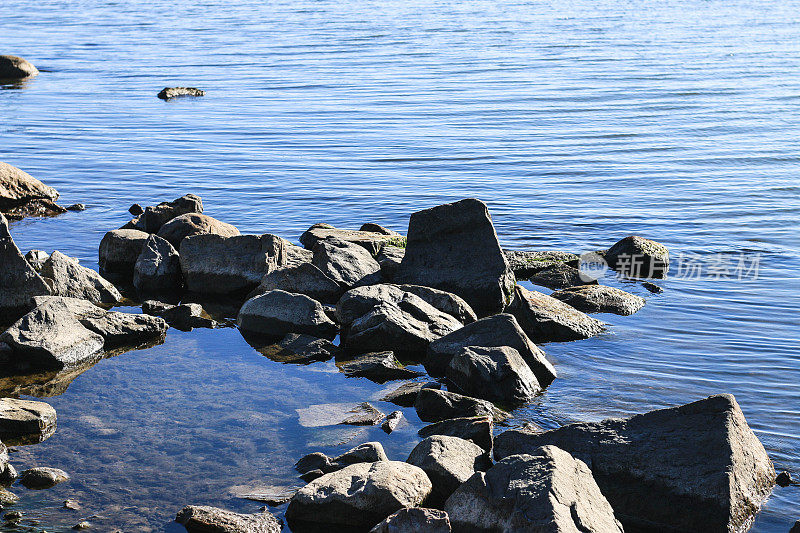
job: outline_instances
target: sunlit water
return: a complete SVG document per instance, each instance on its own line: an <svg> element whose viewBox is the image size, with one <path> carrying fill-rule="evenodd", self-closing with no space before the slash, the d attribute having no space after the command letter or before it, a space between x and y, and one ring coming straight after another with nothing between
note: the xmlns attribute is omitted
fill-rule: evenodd
<svg viewBox="0 0 800 533"><path fill-rule="evenodd" d="M413 211L465 196L488 202L503 246L519 249L596 250L632 232L656 239L707 269L723 253L733 279L673 274L659 296L609 277L604 281L648 297L647 307L632 317L600 316L611 325L608 333L590 340L544 346L560 376L533 405L516 413L515 424L530 419L548 428L573 420L594 420L688 402L718 392L733 392L778 468L800 473L800 295L800 154L800 3L740 1L406 2L87 1L73 2L5 0L0 18L0 52L26 56L44 72L23 86L0 90L0 159L20 167L61 191L63 203L86 202L88 211L15 223L11 230L21 249L58 249L95 268L102 233L124 224L130 203L150 204L192 192L202 195L207 213L252 233L273 232L294 240L314 221L352 228L371 220L403 232ZM45 492L13 488L23 498L17 508L49 531L65 530L87 516L100 530L165 531L181 506L194 502L253 512L261 505L235 496L238 487L296 484L292 463L309 451L341 452L365 440L381 440L393 460L407 457L421 424L411 408L403 410L410 424L387 437L380 429L302 428L296 410L314 403L373 400L387 387L339 375L332 362L297 367L273 362L254 351L234 329L170 331L164 345L104 360L75 379L64 393L45 399L58 410L58 432L42 444L18 448L12 460L19 469L35 464L62 467L73 480ZM800 487L776 488L752 531L785 532L800 515ZM154 96L167 85L197 86L208 91L204 98L163 103ZM736 279L739 253L760 256L758 279ZM81 511L60 510L65 498L80 500ZM395 406L375 401L386 413Z"/></svg>

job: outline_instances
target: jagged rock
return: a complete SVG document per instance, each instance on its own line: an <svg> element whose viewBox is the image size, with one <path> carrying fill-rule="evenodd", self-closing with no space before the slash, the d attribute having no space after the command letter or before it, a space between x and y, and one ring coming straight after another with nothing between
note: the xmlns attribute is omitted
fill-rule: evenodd
<svg viewBox="0 0 800 533"><path fill-rule="evenodd" d="M164 100L168 100L180 97L199 97L205 95L205 91L196 88L188 87L166 87L158 93L157 97Z"/></svg>
<svg viewBox="0 0 800 533"><path fill-rule="evenodd" d="M577 268L563 263L559 263L540 270L532 274L529 279L535 285L543 286L552 289L562 289L582 285L596 285L598 281L584 274Z"/></svg>
<svg viewBox="0 0 800 533"><path fill-rule="evenodd" d="M415 403L420 390L423 388L428 388L441 389L441 384L434 382L422 383L424 382L411 382L402 385L393 391L380 398L380 401L390 402L403 407L413 407Z"/></svg>
<svg viewBox="0 0 800 533"><path fill-rule="evenodd" d="M405 248L394 246L384 245L375 258L378 262L381 268L382 278L387 281L394 281L395 276L405 254Z"/></svg>
<svg viewBox="0 0 800 533"><path fill-rule="evenodd" d="M416 296L432 307L455 318L462 323L474 322L476 318L474 312L464 300L457 296L446 292L426 287L411 285L398 285L383 283L374 285L353 288L344 293L337 303L336 317L342 325L348 325L368 313L375 307L383 303L397 304L410 294Z"/></svg>
<svg viewBox="0 0 800 533"><path fill-rule="evenodd" d="M187 506L178 512L175 521L183 525L189 533L280 533L282 529L282 522L269 512L265 512L250 514L243 514L208 506Z"/></svg>
<svg viewBox="0 0 800 533"><path fill-rule="evenodd" d="M785 487L790 486L793 482L791 474L787 471L783 471L777 475L775 481L777 485L781 487Z"/></svg>
<svg viewBox="0 0 800 533"><path fill-rule="evenodd" d="M29 309L29 301L32 296L50 295L50 288L36 271L24 258L11 237L5 217L0 212L0 325L14 322L26 313Z"/></svg>
<svg viewBox="0 0 800 533"><path fill-rule="evenodd" d="M517 350L507 346L486 348L485 347L463 347L450 361L446 374L447 379L464 393L492 401L509 404L521 404L529 401L542 390L536 378Z"/></svg>
<svg viewBox="0 0 800 533"><path fill-rule="evenodd" d="M56 431L56 412L54 408L45 402L8 398L1 398L0 403L0 437L3 443L10 445L18 445L38 443L48 438Z"/></svg>
<svg viewBox="0 0 800 533"><path fill-rule="evenodd" d="M396 359L393 352L389 351L375 352L364 354L340 364L340 370L349 377L364 377L376 383L383 383L387 381L403 379L408 379L420 376L422 373L405 368Z"/></svg>
<svg viewBox="0 0 800 533"><path fill-rule="evenodd" d="M370 530L370 533L417 533L421 532L430 533L451 533L451 527L447 514L443 511L435 509L416 507L410 507L401 509L388 517Z"/></svg>
<svg viewBox="0 0 800 533"><path fill-rule="evenodd" d="M396 282L427 286L453 293L463 298L479 317L502 312L511 299L516 281L501 249L486 205L476 199L466 199L450 204L446 204L412 214L409 224L408 240L404 257L395 278Z"/></svg>
<svg viewBox="0 0 800 533"><path fill-rule="evenodd" d="M422 428L418 431L418 435L423 438L429 437L435 435L444 435L456 437L472 442L488 452L492 449L493 435L493 424L491 416L473 417L455 418L433 423Z"/></svg>
<svg viewBox="0 0 800 533"><path fill-rule="evenodd" d="M50 488L59 483L69 480L70 478L68 474L62 470L56 468L46 467L36 467L23 471L20 475L20 483L28 489L45 489Z"/></svg>
<svg viewBox="0 0 800 533"><path fill-rule="evenodd" d="M551 295L552 297L564 302L578 310L587 313L612 313L620 315L630 315L641 309L645 304L645 299L622 290L602 285L583 285L555 291Z"/></svg>
<svg viewBox="0 0 800 533"><path fill-rule="evenodd" d="M538 272L544 269L552 266L565 264L573 267L577 267L581 258L576 254L560 251L523 251L503 250L510 267L514 273L517 279L526 279Z"/></svg>
<svg viewBox="0 0 800 533"><path fill-rule="evenodd" d="M156 300L145 300L142 304L142 309L143 313L155 316L160 316L164 312L173 307L175 305L164 302Z"/></svg>
<svg viewBox="0 0 800 533"><path fill-rule="evenodd" d="M375 425L384 418L384 414L367 402L363 402L350 410L351 414L342 420L339 424L350 425L364 426L367 425Z"/></svg>
<svg viewBox="0 0 800 533"><path fill-rule="evenodd" d="M285 250L286 256L286 267L293 267L298 266L304 263L311 263L313 260L313 252L304 248L295 245L287 241L286 242Z"/></svg>
<svg viewBox="0 0 800 533"><path fill-rule="evenodd" d="M36 200L44 200L53 202L58 199L59 193L53 188L45 185L40 181L18 168L0 161L0 211L4 212L13 210ZM2 56L0 56L0 72L2 69Z"/></svg>
<svg viewBox="0 0 800 533"><path fill-rule="evenodd" d="M456 531L495 531L500 532L539 531L573 533L583 532L606 533L623 533L622 527L615 517L614 512L595 481L590 470L585 464L554 446L546 446L531 451L530 455L516 455L503 459L485 473L477 472L451 495L444 507Z"/></svg>
<svg viewBox="0 0 800 533"><path fill-rule="evenodd" d="M133 282L135 288L142 293L151 293L176 292L181 288L182 280L179 255L173 246L166 240L156 235L150 235L141 252L135 264Z"/></svg>
<svg viewBox="0 0 800 533"><path fill-rule="evenodd" d="M39 272L45 262L49 258L49 254L41 250L31 250L25 254L25 258L33 269Z"/></svg>
<svg viewBox="0 0 800 533"><path fill-rule="evenodd" d="M298 491L290 502L286 512L287 521L293 530L300 530L307 524L339 527L370 528L400 508L418 506L431 493L432 485L424 471L412 465L396 461L379 461L372 463L358 463L316 479Z"/></svg>
<svg viewBox="0 0 800 533"><path fill-rule="evenodd" d="M336 240L357 244L361 246L368 251L371 256L377 255L384 243L398 239L397 235L389 235L377 232L359 231L339 229L324 223L313 224L300 238L300 242L306 249L313 250L319 242L332 238Z"/></svg>
<svg viewBox="0 0 800 533"><path fill-rule="evenodd" d="M599 422L571 424L554 430L537 433L520 430L508 430L495 438L495 456L499 459L515 454L528 453L542 445L555 445L590 465L596 481L626 528L669 531L726 532L746 529L750 521L772 489L775 477L774 468L762 445L749 427L733 395L719 395L677 407L656 410L627 419L610 419Z"/></svg>
<svg viewBox="0 0 800 533"><path fill-rule="evenodd" d="M120 229L107 232L101 241L99 248L99 263L101 272L119 274L132 277L137 260L148 240L150 235L145 232L134 229Z"/></svg>
<svg viewBox="0 0 800 533"><path fill-rule="evenodd" d="M626 277L635 278L664 278L669 268L669 253L667 248L658 242L636 236L627 236L616 243L603 255L609 266Z"/></svg>
<svg viewBox="0 0 800 533"><path fill-rule="evenodd" d="M128 212L135 217L140 215L144 212L144 208L139 204L138 203L134 203L129 207Z"/></svg>
<svg viewBox="0 0 800 533"><path fill-rule="evenodd" d="M492 347L508 346L518 351L535 376L541 387L547 387L557 376L556 370L546 358L544 352L535 345L522 329L514 316L507 314L499 314L479 320L430 343L424 364L427 371L433 376L439 377L445 375L451 359L465 347L469 346Z"/></svg>
<svg viewBox="0 0 800 533"><path fill-rule="evenodd" d="M327 361L334 357L340 352L339 348L328 340L309 335L289 333L278 343L259 348L259 352L275 362L305 364L320 361Z"/></svg>
<svg viewBox="0 0 800 533"><path fill-rule="evenodd" d="M396 237L403 237L400 233L386 228L378 224L374 223L365 223L360 227L359 231L363 232L378 233L384 235Z"/></svg>
<svg viewBox="0 0 800 533"><path fill-rule="evenodd" d="M437 422L448 419L470 417L490 417L496 421L501 421L507 418L508 414L497 408L487 401L461 395L456 393L426 388L422 388L419 393L415 404L415 408L420 419L425 422Z"/></svg>
<svg viewBox="0 0 800 533"><path fill-rule="evenodd" d="M604 329L603 323L577 310L564 302L536 291L529 290L517 285L514 295L514 299L507 311L516 318L519 324L532 341L537 343L570 341L588 338L601 333Z"/></svg>
<svg viewBox="0 0 800 533"><path fill-rule="evenodd" d="M391 434L398 426L403 420L403 415L402 411L397 410L390 413L382 423L381 427L387 434Z"/></svg>
<svg viewBox="0 0 800 533"><path fill-rule="evenodd" d="M295 265L275 269L265 275L258 286L249 296L251 297L274 290L282 290L287 292L306 295L318 301L326 303L335 303L342 294L343 290L338 283L330 278L318 268L309 262L302 262Z"/></svg>
<svg viewBox="0 0 800 533"><path fill-rule="evenodd" d="M9 55L0 55L0 80L17 79L21 79L35 76L40 72L35 66L25 59L17 56Z"/></svg>
<svg viewBox="0 0 800 533"><path fill-rule="evenodd" d="M456 437L440 435L434 435L424 439L413 449L408 458L407 462L421 468L427 474L433 485L433 490L427 501L432 506L440 507L454 491L477 471L484 471L492 465L484 449L469 441Z"/></svg>
<svg viewBox="0 0 800 533"><path fill-rule="evenodd" d="M193 303L188 303L172 306L162 311L157 315L164 319L169 325L183 331L190 331L194 328L215 328L219 324L207 314L201 304Z"/></svg>
<svg viewBox="0 0 800 533"><path fill-rule="evenodd" d="M370 253L363 247L350 242L328 239L317 243L313 249L313 264L318 268L328 277L336 282L343 288L348 288L356 286L372 285L380 282L380 266Z"/></svg>
<svg viewBox="0 0 800 533"><path fill-rule="evenodd" d="M64 208L68 211L77 212L81 212L86 210L86 205L82 203L75 203L77 204L72 204Z"/></svg>
<svg viewBox="0 0 800 533"><path fill-rule="evenodd" d="M56 296L83 299L96 303L109 304L115 304L122 300L122 296L113 284L106 280L98 273L88 268L81 266L78 261L65 255L58 251L54 251L42 266L40 274L51 288L51 293Z"/></svg>
<svg viewBox="0 0 800 533"><path fill-rule="evenodd" d="M335 336L338 330L338 326L328 318L321 304L306 295L294 294L279 290L274 290L250 299L241 308L238 318L238 325L242 330L269 336L282 337L289 333L303 333L319 337L331 339Z"/></svg>
<svg viewBox="0 0 800 533"><path fill-rule="evenodd" d="M214 234L226 237L241 235L239 231L235 226L220 221L202 213L187 213L178 216L163 224L158 231L158 236L166 240L173 246L178 249L184 238L195 235L206 234Z"/></svg>
<svg viewBox="0 0 800 533"><path fill-rule="evenodd" d="M203 213L203 208L202 199L198 196L191 194L187 194L170 202L162 202L155 206L149 206L145 208L143 213L126 224L122 229L135 229L149 233L157 233L164 224L177 217L189 213Z"/></svg>
<svg viewBox="0 0 800 533"><path fill-rule="evenodd" d="M269 270L285 265L285 241L279 237L268 234L260 235L245 235L228 237L212 234L201 234L185 238L180 245L180 262L188 290L196 293L229 295L234 294L245 294L256 287Z"/></svg>

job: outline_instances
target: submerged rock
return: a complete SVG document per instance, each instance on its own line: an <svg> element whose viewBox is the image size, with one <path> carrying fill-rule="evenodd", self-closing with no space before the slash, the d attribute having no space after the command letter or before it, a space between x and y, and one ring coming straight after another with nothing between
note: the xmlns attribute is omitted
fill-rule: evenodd
<svg viewBox="0 0 800 533"><path fill-rule="evenodd" d="M313 250L318 243L326 240L332 238L336 240L357 244L367 250L371 256L375 256L386 243L396 240L399 234L387 234L379 232L367 231L359 231L339 229L324 223L319 223L313 225L305 232L300 236L300 241L306 249Z"/></svg>
<svg viewBox="0 0 800 533"><path fill-rule="evenodd" d="M411 382L402 385L393 391L380 398L380 401L390 402L403 407L413 407L415 403L420 390L423 388L428 388L441 389L441 384L434 382L422 383L424 382Z"/></svg>
<svg viewBox="0 0 800 533"><path fill-rule="evenodd" d="M208 506L187 506L178 512L175 521L183 525L189 533L280 533L282 529L282 522L269 512L265 512L250 514L243 514Z"/></svg>
<svg viewBox="0 0 800 533"><path fill-rule="evenodd" d="M588 285L597 284L597 280L590 278L584 274L577 268L563 263L559 263L540 270L532 274L529 279L533 284L546 287L552 289L562 289L582 285Z"/></svg>
<svg viewBox="0 0 800 533"><path fill-rule="evenodd" d="M529 277L542 270L557 265L568 265L573 267L577 267L581 258L576 254L560 251L525 251L503 250L510 267L514 273L517 279L528 279Z"/></svg>
<svg viewBox="0 0 800 533"><path fill-rule="evenodd" d="M279 343L261 347L258 351L273 361L287 363L306 364L319 361L328 361L340 353L339 347L328 340L304 334L289 333Z"/></svg>
<svg viewBox="0 0 800 533"><path fill-rule="evenodd" d="M31 77L38 75L39 71L36 67L27 60L18 56L10 55L0 55L0 80L17 79L21 79Z"/></svg>
<svg viewBox="0 0 800 533"><path fill-rule="evenodd" d="M141 293L149 294L168 293L174 293L181 289L182 283L182 276L180 266L180 259L177 251L168 241L156 235L150 235L135 263L133 282L134 287Z"/></svg>
<svg viewBox="0 0 800 533"><path fill-rule="evenodd" d="M620 315L630 315L641 309L645 304L645 299L622 290L602 285L584 285L568 288L553 292L552 297L564 302L578 310L587 313L612 313Z"/></svg>
<svg viewBox="0 0 800 533"><path fill-rule="evenodd" d="M361 403L340 403L316 404L297 410L300 425L304 427L318 427L344 424L349 425L377 425L385 416L367 401Z"/></svg>
<svg viewBox="0 0 800 533"><path fill-rule="evenodd" d="M424 388L419 391L415 404L415 408L420 419L425 422L437 422L448 419L470 417L490 417L494 420L501 421L507 418L508 414L493 406L490 402L447 391Z"/></svg>
<svg viewBox="0 0 800 533"><path fill-rule="evenodd" d="M398 426L403 420L403 415L402 411L397 410L390 413L382 423L381 427L387 434L391 434Z"/></svg>
<svg viewBox="0 0 800 533"><path fill-rule="evenodd" d="M158 236L166 240L177 249L180 247L180 243L186 238L191 236L203 234L214 234L226 237L241 235L239 231L235 226L220 221L202 213L193 212L180 215L165 223L161 227L158 231Z"/></svg>
<svg viewBox="0 0 800 533"><path fill-rule="evenodd" d="M370 533L417 533L421 532L430 533L451 533L451 527L447 514L443 511L435 509L416 507L410 507L401 509L388 517L370 530Z"/></svg>
<svg viewBox="0 0 800 533"><path fill-rule="evenodd" d="M598 533L623 533L622 527L615 517L614 510L601 492L588 467L565 452L552 445L531 450L530 454L509 456L485 472L477 472L454 492L444 506L456 531L495 531L500 532L545 531L559 533L593 532Z"/></svg>
<svg viewBox="0 0 800 533"><path fill-rule="evenodd" d="M54 188L47 186L29 174L18 168L0 161L0 212L6 212L17 213L20 209L24 209L26 205L37 201L54 202L59 198L59 194ZM2 70L2 58L8 56L0 56L0 73Z"/></svg>
<svg viewBox="0 0 800 533"><path fill-rule="evenodd" d="M253 297L274 290L281 290L292 293L306 295L322 303L335 303L345 290L335 281L329 277L318 268L309 262L301 262L292 266L277 268L265 274L259 285L249 296Z"/></svg>
<svg viewBox="0 0 800 533"><path fill-rule="evenodd" d="M406 251L399 269L395 277L396 282L427 286L453 293L463 298L479 317L502 312L511 299L515 283L514 275L509 266L501 249L486 205L475 199L467 199L413 213L410 218Z"/></svg>
<svg viewBox="0 0 800 533"><path fill-rule="evenodd" d="M571 424L558 429L537 433L520 430L506 431L495 438L495 455L498 460L515 454L528 453L543 445L555 445L590 465L597 483L626 528L656 530L711 532L739 531L746 527L772 489L775 477L774 468L762 445L749 427L735 399L730 395L718 395L677 407L657 410L625 419L610 419L599 422Z"/></svg>
<svg viewBox="0 0 800 533"><path fill-rule="evenodd" d="M664 289L657 285L653 283L649 282L642 282L642 286L650 292L656 294L658 294L663 293Z"/></svg>
<svg viewBox="0 0 800 533"><path fill-rule="evenodd" d="M32 266L24 258L11 237L5 217L0 212L0 325L8 324L17 320L29 310L29 301L33 296L50 295L50 288Z"/></svg>
<svg viewBox="0 0 800 533"><path fill-rule="evenodd" d="M48 438L56 431L56 412L54 408L45 402L8 398L1 398L0 403L0 438L6 445L18 445L38 443Z"/></svg>
<svg viewBox="0 0 800 533"><path fill-rule="evenodd" d="M375 425L384 418L384 414L367 402L363 402L349 411L350 414L340 422L340 424L362 426Z"/></svg>
<svg viewBox="0 0 800 533"><path fill-rule="evenodd" d="M340 370L349 377L364 377L376 383L383 383L387 381L403 379L408 379L420 376L422 373L413 370L407 369L400 364L395 357L393 352L389 351L375 352L364 354L340 364Z"/></svg>
<svg viewBox="0 0 800 533"><path fill-rule="evenodd" d="M514 299L508 310L517 320L519 324L532 341L537 343L570 341L589 338L598 334L604 330L603 323L577 310L564 302L536 291L529 290L517 285L514 295Z"/></svg>
<svg viewBox="0 0 800 533"><path fill-rule="evenodd" d="M492 417L488 416L480 416L478 417L469 417L448 419L425 426L418 431L418 435L423 438L429 437L435 435L443 435L456 437L470 441L479 446L488 452L492 450L493 434L493 426Z"/></svg>
<svg viewBox="0 0 800 533"><path fill-rule="evenodd" d="M20 475L20 483L28 489L47 489L70 479L69 475L62 470L56 468L46 467L36 467L23 471Z"/></svg>
<svg viewBox="0 0 800 533"><path fill-rule="evenodd" d="M446 371L446 377L462 392L492 401L510 404L522 404L530 400L542 390L536 378L517 350L508 346L487 348L471 346L462 348L451 360Z"/></svg>
<svg viewBox="0 0 800 533"><path fill-rule="evenodd" d="M101 272L118 274L126 276L133 276L135 265L150 236L148 233L134 229L120 229L110 231L105 234L99 246L99 263Z"/></svg>
<svg viewBox="0 0 800 533"><path fill-rule="evenodd" d="M242 330L269 336L282 337L289 333L302 333L324 338L331 339L335 336L339 327L329 319L320 303L305 295L293 294L279 290L274 290L250 299L241 308L238 318L238 325Z"/></svg>
<svg viewBox="0 0 800 533"><path fill-rule="evenodd" d="M362 246L349 242L331 239L327 239L316 244L313 249L313 264L318 268L328 277L345 289L350 287L376 284L381 281L380 266L370 253Z"/></svg>
<svg viewBox="0 0 800 533"><path fill-rule="evenodd" d="M669 268L669 252L665 246L657 242L637 236L630 236L622 239L616 243L603 255L609 266L624 276L631 278L664 278Z"/></svg>
<svg viewBox="0 0 800 533"><path fill-rule="evenodd" d="M91 269L81 266L76 260L65 255L58 251L54 251L42 266L40 274L50 286L52 295L87 300L94 303L115 304L122 300L122 296L113 284Z"/></svg>
<svg viewBox="0 0 800 533"><path fill-rule="evenodd" d="M135 229L151 233L157 233L164 224L177 217L189 213L202 213L203 209L202 198L193 194L187 194L170 202L162 202L154 206L149 206L145 208L143 213L126 224L122 229Z"/></svg>

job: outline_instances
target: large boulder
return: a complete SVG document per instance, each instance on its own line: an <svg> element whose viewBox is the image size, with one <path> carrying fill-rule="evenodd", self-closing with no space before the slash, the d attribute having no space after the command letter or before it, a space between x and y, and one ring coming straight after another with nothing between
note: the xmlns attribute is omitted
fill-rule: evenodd
<svg viewBox="0 0 800 533"><path fill-rule="evenodd" d="M304 294L323 303L335 303L344 291L339 284L329 277L310 262L299 262L294 265L277 268L265 274L259 285L249 296L251 297L274 290L279 290L299 294Z"/></svg>
<svg viewBox="0 0 800 533"><path fill-rule="evenodd" d="M414 406L418 416L423 422L437 422L449 419L469 417L489 417L496 421L503 421L508 415L488 401L461 395L456 393L429 388L422 388L418 394Z"/></svg>
<svg viewBox="0 0 800 533"><path fill-rule="evenodd" d="M678 407L656 410L627 419L610 419L599 422L571 424L554 430L538 433L521 430L506 431L495 438L495 456L499 459L515 454L530 453L539 446L555 445L590 465L596 481L626 528L666 531L707 532L745 531L763 501L771 492L775 477L774 468L761 443L749 427L739 406L732 395L718 395Z"/></svg>
<svg viewBox="0 0 800 533"><path fill-rule="evenodd" d="M133 285L142 294L154 294L176 292L182 287L182 277L180 265L180 258L178 253L171 243L157 235L150 235L135 264L134 270Z"/></svg>
<svg viewBox="0 0 800 533"><path fill-rule="evenodd" d="M274 290L250 299L242 307L238 316L238 327L244 331L272 337L283 337L289 333L301 333L331 339L335 336L338 330L338 326L328 318L322 305L308 296L290 293L279 290Z"/></svg>
<svg viewBox="0 0 800 533"><path fill-rule="evenodd" d="M373 463L379 461L387 461L389 460L382 446L379 442L368 442L357 446L336 457L331 458L320 452L316 452L309 454L298 460L295 465L295 469L302 474L315 470L319 470L325 474L337 471L353 464L362 463Z"/></svg>
<svg viewBox="0 0 800 533"><path fill-rule="evenodd" d="M107 232L101 241L99 247L99 264L101 272L132 276L137 260L148 240L150 235L145 232L133 229L121 229Z"/></svg>
<svg viewBox="0 0 800 533"><path fill-rule="evenodd" d="M331 528L370 528L401 508L419 506L432 491L431 481L422 469L404 462L392 461L379 461L372 463L357 463L338 471L321 476L299 490L292 498L286 511L286 518L292 530L302 530L304 525L324 525Z"/></svg>
<svg viewBox="0 0 800 533"><path fill-rule="evenodd" d="M511 299L515 283L515 279L500 246L486 205L475 199L465 199L414 213L410 218L406 251L394 282L428 286L456 294L464 299L480 317L502 312Z"/></svg>
<svg viewBox="0 0 800 533"><path fill-rule="evenodd" d="M423 438L429 437L435 435L444 435L456 437L470 441L479 446L488 452L492 450L493 434L493 424L492 417L488 416L480 416L476 417L471 417L455 418L433 423L423 427L418 431L418 435Z"/></svg>
<svg viewBox="0 0 800 533"><path fill-rule="evenodd" d="M371 529L369 533L451 533L451 526L447 514L443 511L436 509L416 507L404 508L391 515Z"/></svg>
<svg viewBox="0 0 800 533"><path fill-rule="evenodd" d="M21 79L35 76L40 72L33 64L21 57L10 55L0 55L0 80L17 79Z"/></svg>
<svg viewBox="0 0 800 533"><path fill-rule="evenodd" d="M0 161L0 212L10 211L29 203L38 200L56 201L60 194L53 188L45 185L40 181L18 168ZM2 71L2 56L0 56L0 71Z"/></svg>
<svg viewBox="0 0 800 533"><path fill-rule="evenodd" d="M476 321L434 341L429 345L425 362L425 368L432 375L438 377L445 376L450 360L466 346L493 347L507 346L516 350L527 364L536 377L541 387L547 387L557 376L556 370L546 358L544 352L534 344L522 329L516 319L511 314L499 314Z"/></svg>
<svg viewBox="0 0 800 533"><path fill-rule="evenodd" d="M486 348L472 346L463 348L450 360L445 377L464 393L500 403L515 405L529 401L542 390L535 376L517 350L507 346Z"/></svg>
<svg viewBox="0 0 800 533"><path fill-rule="evenodd" d="M56 410L51 406L44 402L10 398L1 398L0 403L0 437L3 443L10 445L20 445L38 443L50 437L56 431Z"/></svg>
<svg viewBox="0 0 800 533"><path fill-rule="evenodd" d="M350 287L376 284L381 281L380 265L366 249L359 245L344 241L329 239L317 243L314 247L312 263L327 276L345 289Z"/></svg>
<svg viewBox="0 0 800 533"><path fill-rule="evenodd" d="M463 323L474 322L476 318L474 312L464 300L457 296L446 292L421 286L411 285L398 285L383 283L374 285L353 288L344 293L337 303L336 315L338 320L344 325L348 325L360 317L368 313L372 308L383 303L398 303L410 294L414 295L436 309L453 317Z"/></svg>
<svg viewBox="0 0 800 533"><path fill-rule="evenodd" d="M301 245L312 251L319 242L331 239L357 244L361 246L369 252L372 256L376 255L387 242L396 242L400 241L399 234L370 231L361 231L338 229L328 224L322 223L318 223L313 225L305 232L301 235L300 239Z"/></svg>
<svg viewBox="0 0 800 533"><path fill-rule="evenodd" d="M200 213L193 212L180 215L162 225L158 232L158 236L170 242L177 250L184 238L195 235L204 234L214 234L226 237L240 235L239 230L234 226L230 224L222 222L207 215Z"/></svg>
<svg viewBox="0 0 800 533"><path fill-rule="evenodd" d="M602 285L582 285L552 292L551 296L585 313L612 313L620 315L630 315L641 309L646 303L644 298L619 289Z"/></svg>
<svg viewBox="0 0 800 533"><path fill-rule="evenodd" d="M441 506L454 491L477 471L486 471L491 465L491 461L485 450L473 443L457 437L440 435L434 435L424 439L414 448L407 459L408 463L419 467L427 474L433 485L433 490L427 501L428 504L437 507Z"/></svg>
<svg viewBox="0 0 800 533"><path fill-rule="evenodd" d="M178 512L175 521L185 527L188 533L280 533L282 529L282 524L280 520L267 511L251 514L243 514L208 506L187 506Z"/></svg>
<svg viewBox="0 0 800 533"><path fill-rule="evenodd" d="M201 234L185 238L180 245L180 261L187 288L193 292L218 295L245 294L256 287L268 271L285 264L285 241L274 235L245 235L228 237L212 234Z"/></svg>
<svg viewBox="0 0 800 533"><path fill-rule="evenodd" d="M328 340L309 335L289 333L280 342L260 347L258 351L273 361L284 363L306 364L319 361L326 361L332 359L340 352L339 347Z"/></svg>
<svg viewBox="0 0 800 533"><path fill-rule="evenodd" d="M78 261L65 255L58 251L54 251L41 267L40 274L50 286L53 295L87 300L94 303L108 304L112 305L122 301L122 296L116 287L96 272L79 264Z"/></svg>
<svg viewBox="0 0 800 533"><path fill-rule="evenodd" d="M192 194L188 194L169 202L162 202L155 206L149 206L145 208L143 213L126 224L122 229L135 229L149 233L157 233L164 224L181 215L192 213L202 214L203 210L202 199L198 196Z"/></svg>
<svg viewBox="0 0 800 533"><path fill-rule="evenodd" d="M540 343L569 341L589 338L604 331L604 324L557 299L536 291L530 290L517 286L514 294L514 298L507 311L517 319L521 327L533 342Z"/></svg>
<svg viewBox="0 0 800 533"><path fill-rule="evenodd" d="M614 512L592 476L592 471L582 462L552 445L531 450L530 454L509 456L498 463L485 473L477 472L451 495L444 507L455 531L530 532L575 533L623 533L622 527L615 517Z"/></svg>
<svg viewBox="0 0 800 533"><path fill-rule="evenodd" d="M527 279L536 273L551 266L565 264L570 266L577 267L581 257L572 253L560 251L527 251L503 250L510 267L514 273L517 279Z"/></svg>
<svg viewBox="0 0 800 533"><path fill-rule="evenodd" d="M669 252L665 246L657 242L638 236L629 236L620 240L605 252L604 257L609 266L624 276L632 278L664 278L669 268Z"/></svg>
<svg viewBox="0 0 800 533"><path fill-rule="evenodd" d="M36 271L21 254L9 232L8 224L4 216L0 212L0 325L4 325L14 322L26 313L29 309L29 301L33 296L50 295L50 288Z"/></svg>

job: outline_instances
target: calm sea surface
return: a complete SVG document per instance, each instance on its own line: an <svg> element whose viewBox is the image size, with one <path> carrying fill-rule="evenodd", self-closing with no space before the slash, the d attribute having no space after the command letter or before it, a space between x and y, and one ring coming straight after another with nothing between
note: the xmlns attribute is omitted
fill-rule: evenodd
<svg viewBox="0 0 800 533"><path fill-rule="evenodd" d="M777 466L800 476L800 83L800 2L713 1L343 1L2 1L0 52L23 55L43 71L26 85L0 89L0 157L60 190L64 204L84 202L88 211L15 223L11 230L21 249L58 249L96 268L98 243L105 232L125 223L130 203L150 204L192 192L203 196L206 213L253 233L273 232L294 240L315 221L353 228L370 220L404 232L411 212L464 197L478 197L488 203L503 246L518 249L596 250L634 232L669 245L675 264L660 296L608 277L605 282L648 297L647 307L632 317L600 316L611 325L607 333L591 340L544 346L560 376L532 406L516 411L514 423L532 420L544 426L625 415L695 400L720 391L733 393ZM87 516L99 531L178 531L170 522L185 503L210 504L254 513L261 504L236 497L244 490L297 483L291 464L308 451L338 453L367 440L381 440L392 459L406 459L421 424L412 409L403 410L410 423L388 437L377 428L301 427L296 410L314 404L375 399L388 387L341 376L332 362L303 366L280 365L256 353L234 329L170 331L163 345L105 360L39 393L58 410L58 432L42 444L17 448L12 460L19 469L35 464L62 467L73 480L45 492L15 488L27 517L49 531L65 531ZM800 487L776 488L752 531L785 533L800 514ZM154 95L170 84L205 88L204 98L164 103ZM78 499L81 511L60 510L65 498ZM394 406L375 402L386 413Z"/></svg>

